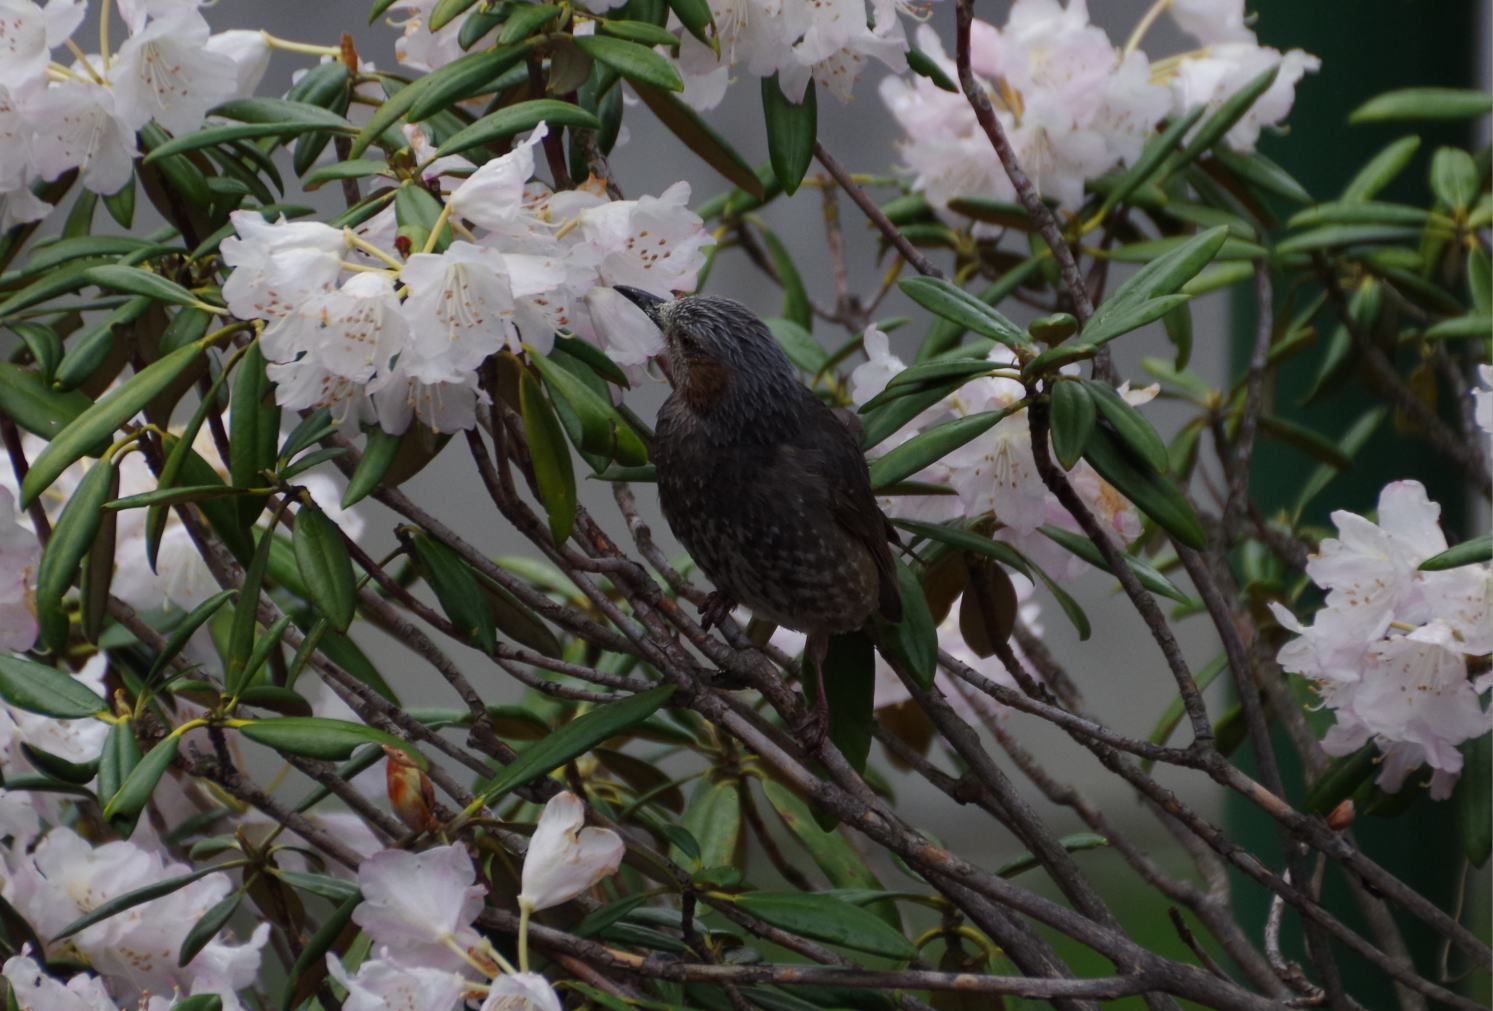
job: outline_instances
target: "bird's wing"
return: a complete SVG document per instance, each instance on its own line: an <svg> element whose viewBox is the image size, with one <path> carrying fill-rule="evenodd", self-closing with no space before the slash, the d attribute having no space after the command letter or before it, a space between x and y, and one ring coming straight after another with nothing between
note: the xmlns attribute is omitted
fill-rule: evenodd
<svg viewBox="0 0 1493 1011"><path fill-rule="evenodd" d="M838 415L815 400L816 410L807 411L809 423L805 424L800 443L818 448L818 465L829 496L832 516L837 524L870 551L878 576L878 612L890 622L901 621L902 604L897 587L897 577L889 542L896 535L887 518L876 503L862 449L858 425L847 425Z"/></svg>

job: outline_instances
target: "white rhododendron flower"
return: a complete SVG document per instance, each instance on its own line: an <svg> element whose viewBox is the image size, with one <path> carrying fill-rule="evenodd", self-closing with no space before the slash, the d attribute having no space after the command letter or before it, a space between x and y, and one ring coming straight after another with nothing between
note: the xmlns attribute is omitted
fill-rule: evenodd
<svg viewBox="0 0 1493 1011"><path fill-rule="evenodd" d="M1482 364L1478 365L1478 375L1481 387L1472 389L1471 394L1474 400L1474 423L1486 434L1493 435L1493 365Z"/></svg>
<svg viewBox="0 0 1493 1011"><path fill-rule="evenodd" d="M684 99L698 109L709 109L721 102L734 69L758 78L776 75L786 98L798 103L812 80L843 101L850 100L855 82L868 60L875 60L898 74L906 68L906 36L894 3L877 0L869 5L863 0L710 0L719 43L718 53L680 29L681 44L676 64L685 83Z"/></svg>
<svg viewBox="0 0 1493 1011"><path fill-rule="evenodd" d="M96 193L110 195L130 181L137 150L135 132L152 121L179 135L200 127L208 110L224 101L251 93L268 63L268 48L259 32L238 31L213 35L195 0L125 0L117 6L130 32L115 53L85 53L69 40L87 11L83 0L51 0L43 7L29 0L0 0L0 201L0 230L43 218L51 207L29 191L34 181L53 180L77 168L84 186ZM53 51L68 44L72 55Z"/></svg>
<svg viewBox="0 0 1493 1011"><path fill-rule="evenodd" d="M267 320L262 342L279 405L294 409L329 407L339 423L349 426L377 421L387 432L402 433L415 420L443 433L472 427L486 396L477 386L478 365L500 350L548 352L561 330L595 340L622 365L638 366L659 340L657 329L610 288L623 283L664 295L693 290L712 238L688 205L689 185L677 182L657 196L610 201L600 179L558 194L534 180L534 148L547 133L543 123L509 152L474 169L464 158L447 162L450 173L471 173L459 181L444 174L429 177L446 196L458 237L443 249L417 250L402 258L395 246L397 226L391 207L363 224L354 238L315 222L266 221L254 211L235 212L231 217L237 234L223 241L224 261L235 269L222 288L229 307L240 317ZM410 143L425 143L416 131Z"/></svg>
<svg viewBox="0 0 1493 1011"><path fill-rule="evenodd" d="M1140 48L1117 48L1102 29L1090 23L1085 0L1016 0L1002 28L977 20L971 27L971 69L983 86L1020 163L1040 193L1071 212L1083 201L1086 182L1134 162L1161 119L1200 108L1215 108L1265 69L1278 64L1281 70L1270 88L1227 134L1227 143L1238 151L1252 151L1262 128L1285 120L1300 79L1319 65L1317 58L1297 50L1286 53L1258 45L1244 22L1243 0L1180 0L1169 7L1177 22L1204 44L1201 49L1152 63ZM906 133L901 155L915 186L944 215L951 199L974 196L1013 202L1016 192L962 94L943 91L926 78L903 76L883 79L880 96ZM952 80L958 71L931 26L920 27L916 42Z"/></svg>
<svg viewBox="0 0 1493 1011"><path fill-rule="evenodd" d="M880 497L879 504L889 516L931 522L992 514L1000 524L990 536L1010 543L1058 579L1076 578L1087 565L1039 531L1047 523L1078 531L1078 523L1046 488L1036 470L1026 409L1014 410L980 435L908 479L953 490L954 495L911 494ZM1012 408L1026 392L1018 379L988 375L967 382L907 422L902 429L869 451L880 457L925 428L943 421ZM1070 483L1101 522L1105 523L1122 542L1130 542L1142 532L1139 518L1133 506L1098 476L1086 461L1080 461L1069 473ZM886 335L872 326L863 337L868 360L852 371L849 382L852 401L860 407L873 398L906 366L891 350ZM997 344L988 354L992 369L1015 366L1011 351ZM1119 391L1131 404L1143 404L1155 395L1157 386L1132 391L1126 384Z"/></svg>
<svg viewBox="0 0 1493 1011"><path fill-rule="evenodd" d="M227 873L215 873L85 928L68 940L98 972L111 979L116 997L131 1001L142 994L213 993L222 996L224 1007L236 1011L240 1005L234 993L252 985L258 976L261 950L269 938L269 924L261 922L244 944L232 943L230 933L221 933L184 966L177 965L182 943L198 919L233 889ZM11 854L4 894L45 940L105 902L148 885L188 873L192 867L164 859L159 852L131 841L112 841L96 847L67 827L55 827L28 853Z"/></svg>
<svg viewBox="0 0 1493 1011"><path fill-rule="evenodd" d="M376 945L388 950L401 964L458 971L466 964L458 952L478 942L478 936L471 926L481 908L485 889L476 882L475 870L466 849L459 843L416 852L387 849L370 856L359 865L358 882L364 899L353 912L353 920L370 935Z"/></svg>
<svg viewBox="0 0 1493 1011"><path fill-rule="evenodd" d="M416 1011L453 1011L462 1006L461 999L468 985L464 978L452 972L388 958L371 958L364 961L355 973L349 974L339 958L334 953L327 953L326 962L331 976L348 991L343 1007L345 1011L389 1011L393 1009Z"/></svg>
<svg viewBox="0 0 1493 1011"><path fill-rule="evenodd" d="M1004 29L976 21L971 32L971 67L985 87L1020 162L1040 192L1071 211L1082 201L1084 181L1134 161L1157 122L1167 113L1170 101L1166 88L1151 82L1147 58L1137 51L1122 55L1099 27L1090 25L1084 0L1073 0L1065 8L1055 0L1016 0ZM890 77L881 82L882 98L907 135L901 150L906 168L915 175L914 184L939 209L955 197L986 197L1013 202L1016 193L963 95L943 91L926 78ZM952 79L958 71L931 27L921 27L917 43Z"/></svg>
<svg viewBox="0 0 1493 1011"><path fill-rule="evenodd" d="M15 499L10 489L0 485L0 650L22 651L30 647L38 633L34 598L35 582L41 554L41 546L33 532L18 522Z"/></svg>
<svg viewBox="0 0 1493 1011"><path fill-rule="evenodd" d="M64 983L46 974L31 955L29 944L22 954L13 956L4 963L3 976L10 986L22 1011L118 1011L116 1003L109 994L103 979L95 975L77 974Z"/></svg>
<svg viewBox="0 0 1493 1011"><path fill-rule="evenodd" d="M553 988L543 976L529 971L500 976L492 982L487 997L481 1005L480 1011L562 1011L563 1005Z"/></svg>
<svg viewBox="0 0 1493 1011"><path fill-rule="evenodd" d="M547 802L530 842L523 866L521 890L518 899L521 906L536 911L564 903L588 890L602 879L616 872L626 849L621 838L609 829L585 826L585 806L573 793L561 792Z"/></svg>
<svg viewBox="0 0 1493 1011"><path fill-rule="evenodd" d="M1493 718L1482 702L1492 684L1488 678L1469 679L1467 659L1493 653L1493 568L1484 563L1439 571L1419 571L1420 563L1448 547L1439 525L1440 506L1430 501L1418 481L1399 481L1386 486L1379 497L1377 523L1341 509L1331 515L1340 537L1327 539L1306 567L1314 582L1328 591L1324 606L1306 627L1278 603L1271 606L1279 622L1298 636L1280 649L1277 659L1284 669L1312 678L1325 705L1334 711L1336 723L1321 743L1329 754L1345 756L1373 740L1384 759L1377 782L1386 791L1397 791L1411 772L1424 765L1431 768L1431 795L1439 799L1447 797L1463 765L1458 745L1493 729Z"/></svg>

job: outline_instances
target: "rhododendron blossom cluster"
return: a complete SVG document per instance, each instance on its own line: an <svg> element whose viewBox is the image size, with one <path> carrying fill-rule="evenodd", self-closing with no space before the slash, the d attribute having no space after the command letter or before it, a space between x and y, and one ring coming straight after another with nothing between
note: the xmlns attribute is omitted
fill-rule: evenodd
<svg viewBox="0 0 1493 1011"><path fill-rule="evenodd" d="M1290 110L1298 80L1319 65L1317 59L1296 49L1284 54L1258 44L1243 18L1244 0L1201 0L1167 5L1168 12L1201 46L1154 63L1133 43L1117 48L1102 28L1090 23L1086 0L1015 0L1003 27L976 20L972 26L970 67L992 102L1021 164L1041 194L1071 213L1082 203L1086 183L1114 169L1132 165L1162 119L1215 108L1266 69L1279 67L1267 93L1230 129L1226 142L1237 151L1252 152L1262 127L1282 122ZM1014 202L1016 194L963 95L942 90L929 78L885 77L880 96L907 135L900 152L915 187L939 210L961 196ZM955 65L930 27L918 30L917 42L951 79L957 76Z"/></svg>
<svg viewBox="0 0 1493 1011"><path fill-rule="evenodd" d="M157 3L121 0L119 8L130 34L115 53L85 53L70 39L87 12L84 0L50 0L43 6L30 0L4 0L0 12L5 28L0 35L0 230L42 218L52 207L32 191L36 181L52 181L71 169L79 169L84 186L96 193L109 196L132 180L134 158L139 152L135 133L151 121L180 134L196 128L210 109L229 99L252 93L267 66L269 50L258 31L211 32L196 0L167 0ZM55 52L66 45L74 56Z"/></svg>
<svg viewBox="0 0 1493 1011"><path fill-rule="evenodd" d="M1330 755L1348 755L1372 741L1384 759L1377 781L1388 792L1398 791L1412 772L1428 765L1432 797L1447 798L1464 764L1457 745L1493 730L1493 717L1483 701L1493 687L1493 676L1468 677L1469 660L1493 654L1493 568L1484 563L1443 571L1420 571L1419 564L1448 548L1439 524L1440 506L1430 501L1419 481L1401 481L1385 486L1378 500L1377 523L1345 510L1332 513L1339 537L1325 540L1306 568L1313 581L1327 592L1325 606L1306 627L1278 603L1271 606L1280 623L1300 636L1281 649L1278 660L1286 670L1313 678L1323 703L1337 718L1321 745Z"/></svg>
<svg viewBox="0 0 1493 1011"><path fill-rule="evenodd" d="M477 167L462 158L447 158L433 179L446 192L448 221L460 237L438 250L434 241L402 260L398 254L396 212L391 205L353 234L316 222L265 221L255 212L234 212L235 236L223 241L223 261L234 268L222 291L230 309L241 318L266 320L263 345L280 405L290 408L330 407L340 424L376 423L391 433L402 433L414 418L442 433L472 427L480 394L476 366L500 350L548 352L558 330L596 339L610 332L592 314L593 300L614 296L610 285L627 284L663 292L692 290L711 237L688 207L689 185L679 182L656 197L610 201L600 180L558 194L534 180L534 148L547 133L543 123L511 152Z"/></svg>

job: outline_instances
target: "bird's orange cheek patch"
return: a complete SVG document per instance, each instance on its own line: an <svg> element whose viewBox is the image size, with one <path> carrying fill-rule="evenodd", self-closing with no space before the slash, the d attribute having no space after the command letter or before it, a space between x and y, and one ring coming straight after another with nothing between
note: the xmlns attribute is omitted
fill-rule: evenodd
<svg viewBox="0 0 1493 1011"><path fill-rule="evenodd" d="M721 363L706 358L697 358L689 362L686 382L679 391L684 400L692 409L701 410L714 406L723 396L729 381L728 371Z"/></svg>

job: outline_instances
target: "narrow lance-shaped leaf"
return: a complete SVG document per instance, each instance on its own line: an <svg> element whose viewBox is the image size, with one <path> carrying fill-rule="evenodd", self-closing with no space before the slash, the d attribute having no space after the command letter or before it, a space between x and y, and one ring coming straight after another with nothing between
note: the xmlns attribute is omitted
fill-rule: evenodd
<svg viewBox="0 0 1493 1011"><path fill-rule="evenodd" d="M908 959L916 956L916 948L901 934L871 912L830 896L795 892L756 891L739 894L734 901L739 908L770 923L806 937L894 959Z"/></svg>
<svg viewBox="0 0 1493 1011"><path fill-rule="evenodd" d="M1003 315L980 299L944 279L920 276L901 280L898 287L907 295L934 314L1012 348L1028 347L1032 344L1026 333Z"/></svg>
<svg viewBox="0 0 1493 1011"><path fill-rule="evenodd" d="M577 494L570 450L559 422L533 374L526 371L520 375L520 408L529 445L539 496L548 514L551 533L556 544L563 544L569 537L577 512Z"/></svg>
<svg viewBox="0 0 1493 1011"><path fill-rule="evenodd" d="M666 59L650 48L623 40L600 35L574 36L573 41L578 49L594 60L611 68L630 81L674 92L683 91L683 82L674 66Z"/></svg>
<svg viewBox="0 0 1493 1011"><path fill-rule="evenodd" d="M1362 104L1350 114L1349 123L1454 120L1486 116L1493 111L1493 96L1484 90L1435 87L1412 87L1383 93Z"/></svg>
<svg viewBox="0 0 1493 1011"><path fill-rule="evenodd" d="M303 506L297 513L293 530L293 544L297 567L315 607L337 631L345 631L352 621L356 602L355 579L352 563L339 526L313 504Z"/></svg>
<svg viewBox="0 0 1493 1011"><path fill-rule="evenodd" d="M777 74L760 80L770 162L784 193L790 196L795 192L812 162L817 134L817 104L815 83L810 79L800 102L792 102L782 92Z"/></svg>
<svg viewBox="0 0 1493 1011"><path fill-rule="evenodd" d="M179 736L172 734L157 743L134 767L121 784L118 790L105 804L103 814L106 819L132 819L141 812L148 801L155 787L177 753L180 740Z"/></svg>
<svg viewBox="0 0 1493 1011"><path fill-rule="evenodd" d="M53 651L60 653L67 647L69 619L61 600L77 575L82 558L94 541L103 515L103 506L117 486L118 474L112 462L102 461L89 469L70 496L43 552L36 578L35 598L38 620L44 640Z"/></svg>
<svg viewBox="0 0 1493 1011"><path fill-rule="evenodd" d="M163 302L184 306L199 306L203 302L183 286L158 274L139 267L118 265L108 265L89 268L84 275L88 281L100 286L132 294L144 296Z"/></svg>
<svg viewBox="0 0 1493 1011"><path fill-rule="evenodd" d="M765 199L766 189L751 165L702 117L667 90L633 81L634 91L655 116L692 151L729 181L758 200Z"/></svg>
<svg viewBox="0 0 1493 1011"><path fill-rule="evenodd" d="M1087 380L1084 385L1099 413L1113 428L1117 436L1142 459L1160 474L1166 472L1169 460L1166 446L1150 423L1109 384L1101 381Z"/></svg>
<svg viewBox="0 0 1493 1011"><path fill-rule="evenodd" d="M481 793L480 799L485 804L523 786L648 718L669 700L675 690L673 685L665 685L595 709L575 719L548 737L523 750Z"/></svg>
<svg viewBox="0 0 1493 1011"><path fill-rule="evenodd" d="M224 865L204 867L186 874L176 876L138 888L100 904L89 912L68 924L53 936L53 941L59 941L134 907L172 893L211 874L222 872L226 867L239 866L239 861Z"/></svg>
<svg viewBox="0 0 1493 1011"><path fill-rule="evenodd" d="M1201 549L1203 545L1203 533L1199 520L1187 500L1170 481L1153 469L1143 460L1134 456L1103 426L1098 426L1086 446L1084 457L1092 464L1102 477L1147 515L1186 546Z"/></svg>
<svg viewBox="0 0 1493 1011"><path fill-rule="evenodd" d="M18 656L0 653L0 697L10 704L24 710L61 719L76 719L91 716L109 709L105 700L68 673Z"/></svg>
<svg viewBox="0 0 1493 1011"><path fill-rule="evenodd" d="M1065 470L1071 470L1080 458L1095 423L1096 411L1094 401L1080 382L1058 381L1051 385L1051 437L1058 461Z"/></svg>
<svg viewBox="0 0 1493 1011"><path fill-rule="evenodd" d="M485 652L491 653L496 647L495 625L492 613L474 572L448 547L420 531L409 536L406 542L422 575L435 593L442 609L458 631L474 639Z"/></svg>
<svg viewBox="0 0 1493 1011"><path fill-rule="evenodd" d="M303 757L327 760L345 760L360 747L371 742L401 749L423 767L426 760L407 741L375 728L349 721L317 717L282 717L248 722L236 727L243 736L278 751Z"/></svg>
<svg viewBox="0 0 1493 1011"><path fill-rule="evenodd" d="M566 126L588 129L600 129L601 125L593 114L575 104L555 99L535 99L499 109L451 135L438 149L438 155L445 156L463 152L471 148L507 138L532 129L541 122L547 123L552 130Z"/></svg>
<svg viewBox="0 0 1493 1011"><path fill-rule="evenodd" d="M154 397L174 381L202 352L202 345L192 344L175 351L149 365L88 408L51 441L37 457L22 484L21 506L27 506L52 484L61 473L145 407Z"/></svg>

